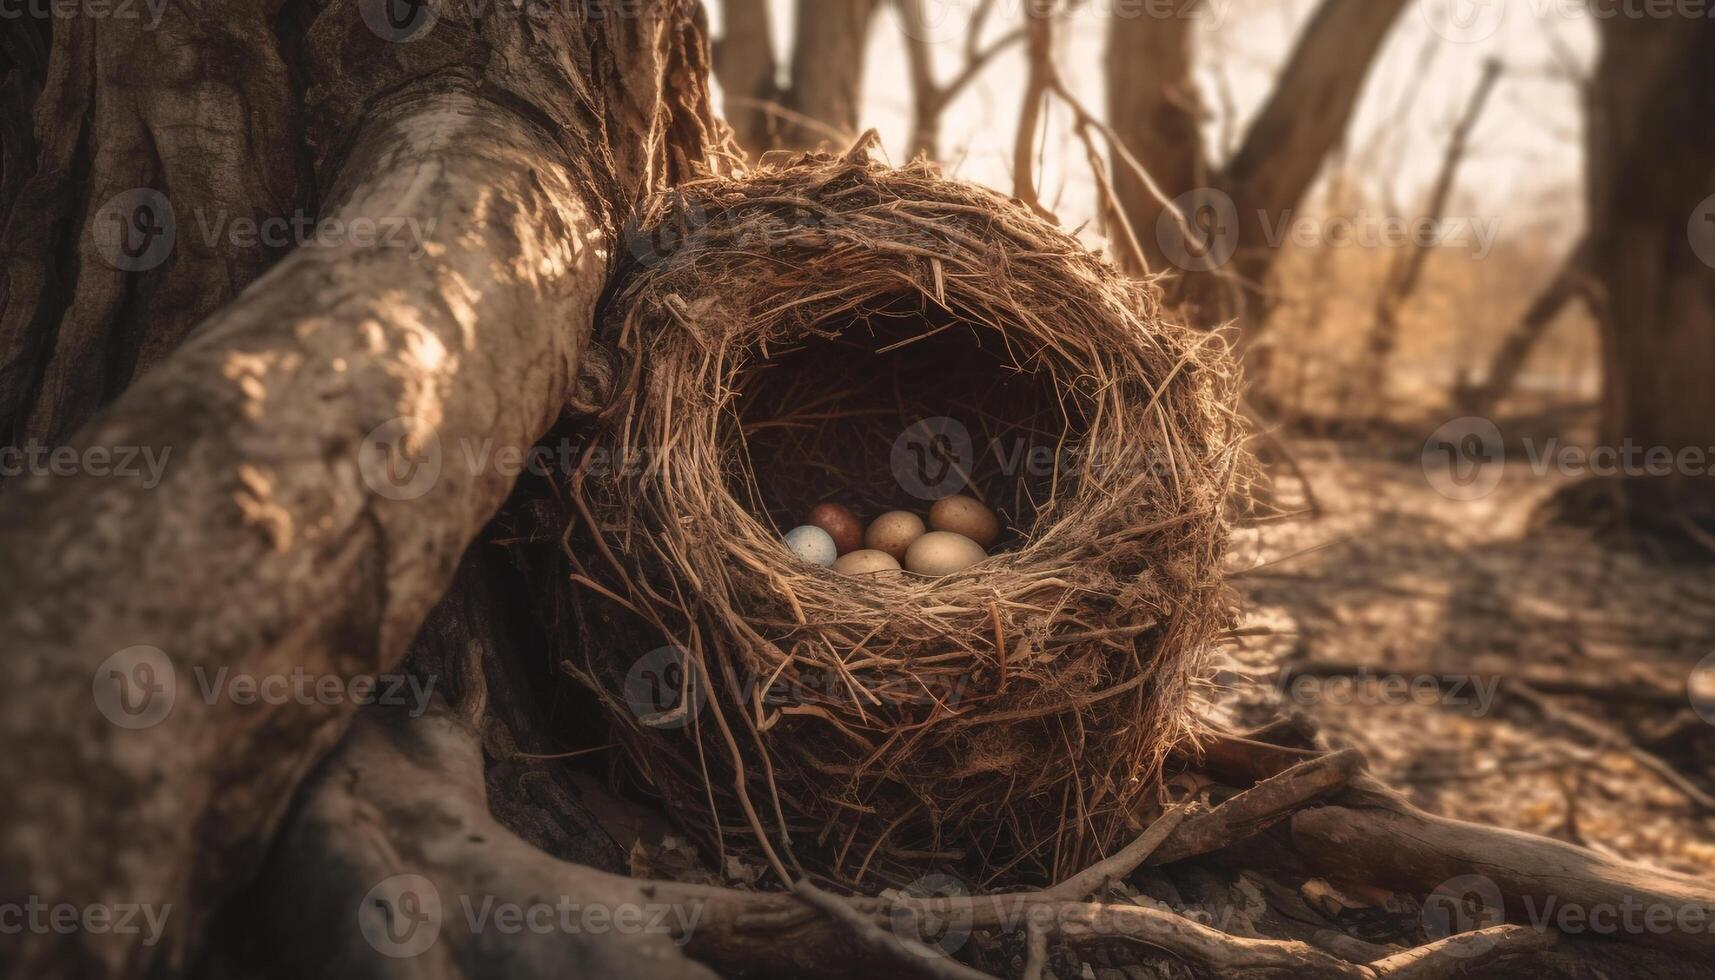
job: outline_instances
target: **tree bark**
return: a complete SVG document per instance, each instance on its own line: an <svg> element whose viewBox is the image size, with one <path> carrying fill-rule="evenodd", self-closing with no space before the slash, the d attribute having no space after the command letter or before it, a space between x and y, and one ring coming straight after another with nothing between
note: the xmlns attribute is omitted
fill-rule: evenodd
<svg viewBox="0 0 1715 980"><path fill-rule="evenodd" d="M1690 448L1705 456L1715 441L1715 340L1715 204L1707 203L1715 184L1715 65L1708 53L1715 40L1715 21L1678 18L1606 18L1602 23L1602 49L1592 88L1589 150L1590 269L1602 295L1603 355L1602 442L1609 446L1659 447L1675 454ZM1683 516L1715 528L1715 502L1706 460L1695 467L1675 463L1672 475L1623 480L1627 512L1647 524L1669 524Z"/></svg>
<svg viewBox="0 0 1715 980"><path fill-rule="evenodd" d="M828 141L843 144L855 139L860 131L860 111L868 37L882 0L799 0L791 72L792 82L788 104L794 115L785 119L782 128L782 148L807 150Z"/></svg>
<svg viewBox="0 0 1715 980"><path fill-rule="evenodd" d="M768 0L727 0L723 7L722 37L714 44L714 67L721 84L725 101L724 115L741 147L754 156L774 147L776 120L767 107L780 102L782 94L776 77L777 63L773 48Z"/></svg>
<svg viewBox="0 0 1715 980"><path fill-rule="evenodd" d="M146 19L64 20L56 26L46 82L36 101L32 136L39 158L20 186L0 237L0 440L9 445L55 444L79 426L279 256L280 249L229 247L200 231L202 225L226 218L289 214L307 203L306 164L294 149L294 99L281 97L290 85L265 4L218 0L191 16L166 16L153 28ZM101 248L110 201L135 188L169 189L179 212L172 252L146 277L126 268L156 260L152 253L133 264Z"/></svg>
<svg viewBox="0 0 1715 980"><path fill-rule="evenodd" d="M1152 178L1171 200L1208 183L1210 176L1201 129L1204 112L1193 74L1192 17L1115 16L1112 21L1107 50L1108 120L1122 143L1147 167ZM1112 163L1116 199L1132 222L1150 271L1171 270L1174 264L1164 251L1156 228L1162 214L1162 204L1115 152Z"/></svg>
<svg viewBox="0 0 1715 980"><path fill-rule="evenodd" d="M769 18L766 0L740 0L725 7L723 36L717 45L716 67L726 102L726 112L741 146L754 158L770 150L807 151L829 143L842 149L860 133L860 114L868 36L884 0L798 0L789 81L783 88L776 83L777 62L769 35Z"/></svg>
<svg viewBox="0 0 1715 980"><path fill-rule="evenodd" d="M1139 139L1138 157L1171 199L1204 186L1232 201L1231 214L1188 215L1196 255L1220 245L1219 255L1231 250L1231 262L1194 262L1169 285L1168 299L1191 314L1193 321L1211 327L1238 317L1246 345L1260 337L1272 307L1266 282L1279 249L1270 229L1293 215L1333 148L1340 143L1374 60L1407 0L1324 0L1298 41L1270 96L1253 121L1233 158L1205 177L1200 175L1206 154L1197 125L1186 48L1191 23L1184 16L1114 18L1108 58L1111 119L1128 144ZM1140 239L1172 235L1161 202L1134 182L1122 197ZM1116 155L1112 168L1123 175L1125 162Z"/></svg>
<svg viewBox="0 0 1715 980"><path fill-rule="evenodd" d="M1601 937L1705 959L1715 947L1708 924L1715 921L1715 888L1705 881L1608 858L1572 845L1524 833L1479 826L1406 809L1328 806L1299 812L1291 822L1293 846L1319 869L1349 868L1367 880L1418 894L1440 894L1462 902L1473 894L1486 903L1463 922L1450 922L1460 932L1506 914L1520 921L1547 917L1546 928L1612 930ZM1631 914L1631 928L1621 926L1620 914ZM1575 916L1592 918L1555 919L1557 911ZM1672 925L1659 929L1664 911Z"/></svg>
<svg viewBox="0 0 1715 980"><path fill-rule="evenodd" d="M93 472L28 478L11 487L0 521L0 622L9 650L0 667L0 788L17 814L0 832L0 889L7 900L35 894L81 906L128 903L172 907L162 943L145 947L137 935L20 936L10 966L23 975L129 976L180 968L201 921L256 865L295 785L338 737L353 710L352 697L251 702L224 685L238 676L331 678L341 683L394 668L468 543L505 498L514 475L471 463L480 447L527 449L558 415L570 396L622 214L639 195L688 173L703 157L708 118L700 28L686 3L664 1L541 23L517 17L464 18L450 5L425 36L403 45L381 42L352 2L301 15L308 33L296 67L313 80L304 139L318 151L314 170L329 183L322 218L414 221L427 232L416 248L305 245L289 254L70 440L73 450L149 447L164 464L158 487ZM106 151L101 94L119 80L63 64L105 50L112 21L79 19L55 40L55 77L84 77L88 91L55 101L77 107L97 159ZM399 461L422 460L438 477L419 484L396 482ZM174 20L204 18L167 7L166 37L192 30ZM133 272L124 289L147 289L163 272ZM125 336L136 324L109 309L110 332ZM126 729L123 703L155 723Z"/></svg>

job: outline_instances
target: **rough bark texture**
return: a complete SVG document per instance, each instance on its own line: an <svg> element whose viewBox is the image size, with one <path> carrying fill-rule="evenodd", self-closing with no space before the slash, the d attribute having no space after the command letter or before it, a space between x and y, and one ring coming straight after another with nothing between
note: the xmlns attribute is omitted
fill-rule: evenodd
<svg viewBox="0 0 1715 980"><path fill-rule="evenodd" d="M1271 94L1254 119L1233 158L1205 176L1187 48L1191 23L1183 16L1114 18L1108 58L1110 115L1114 126L1170 200L1204 186L1232 198L1237 223L1228 228L1220 216L1190 215L1193 239L1228 241L1235 249L1228 264L1179 271L1168 298L1186 308L1196 322L1212 326L1239 317L1246 342L1254 340L1266 323L1270 302L1265 283L1277 253L1266 230L1296 209L1334 147L1341 141L1373 62L1407 0L1325 0L1300 37ZM1162 250L1155 237L1163 212L1162 203L1131 176L1117 151L1112 162L1130 221L1146 249Z"/></svg>
<svg viewBox="0 0 1715 980"><path fill-rule="evenodd" d="M1589 135L1590 264L1602 294L1604 388L1601 435L1604 445L1707 449L1715 445L1715 337L1715 208L1705 204L1715 185L1715 60L1708 55L1715 42L1715 22L1705 18L1617 18L1602 20L1602 50L1593 86ZM1631 514L1647 521L1670 521L1682 514L1715 527L1715 499L1708 476L1679 473L1673 477L1626 481Z"/></svg>
<svg viewBox="0 0 1715 980"><path fill-rule="evenodd" d="M462 550L506 497L514 477L502 467L469 465L473 446L529 448L569 398L621 214L635 198L701 160L707 121L700 30L685 4L664 0L626 15L469 18L455 5L409 43L385 43L351 2L226 17L169 7L154 39L138 40L124 22L82 18L57 24L52 69L36 118L69 112L72 154L113 163L140 138L173 145L188 174L143 157L146 179L65 176L44 144L41 196L25 188L6 246L22 253L36 196L99 201L112 180L135 187L160 177L180 213L180 253L157 269L125 274L103 293L87 227L47 248L76 251L76 294L56 294L50 253L9 268L5 338L68 351L66 327L46 341L30 331L69 321L95 349L164 347L193 321L156 323L152 306L215 275L236 291L258 258L189 248L184 209L240 197L248 213L277 214L284 205L254 164L301 141L312 147L324 218L416 219L426 235L414 248L303 246L291 252L70 440L75 448L145 446L167 457L159 487L92 473L17 481L0 518L0 624L9 642L0 670L0 787L15 814L0 837L0 900L40 895L75 904L171 904L165 940L146 948L135 935L22 936L9 967L23 975L131 976L180 966L202 919L256 865L295 785L336 738L352 712L351 698L243 704L216 686L238 674L348 678L390 670L449 581ZM98 702L119 683L177 681L164 719L134 731L109 722ZM175 85L207 87L207 146L196 117L140 115L147 134L105 116L112 98L173 102ZM359 461L379 448L439 461L439 477L410 500ZM71 398L42 401L30 414L66 424L121 382L124 371ZM310 78L300 140L266 130L288 91ZM167 671L144 676L131 659L98 671L109 656L141 644L161 649ZM365 435L401 416L427 423L369 444ZM164 72L141 82L102 61L107 51L131 52L127 70ZM295 23L294 42L275 41L271 23ZM266 99L243 94L245 84L275 85ZM206 189L230 171L237 190ZM221 75L186 83L175 72Z"/></svg>
<svg viewBox="0 0 1715 980"><path fill-rule="evenodd" d="M6 444L55 443L75 429L279 256L280 249L231 249L200 228L221 216L281 215L308 204L305 162L299 157L286 67L271 27L270 4L217 0L193 14L170 12L154 27L147 18L70 18L57 21L45 85L35 103L33 138L39 158L21 185L0 237L0 438ZM174 252L147 277L116 267L99 246L97 225L114 196L136 188L153 188L168 194L178 210Z"/></svg>
<svg viewBox="0 0 1715 980"><path fill-rule="evenodd" d="M387 708L366 708L336 752L311 781L251 899L260 904L255 933L242 938L286 959L278 975L352 978L493 976L501 965L509 978L623 977L629 980L685 980L730 976L861 978L899 972L899 964L868 950L842 927L785 894L744 893L717 888L633 879L554 859L494 820L485 794L482 752L463 703L455 713L439 702L421 719ZM642 909L642 930L528 929L513 934L475 916L487 903L601 908L615 914L624 907ZM410 875L418 901L433 894L439 902L432 943L413 957L392 959L371 941L389 923L395 937L411 936L410 908L400 893L372 890L395 875ZM380 917L364 930L359 911Z"/></svg>

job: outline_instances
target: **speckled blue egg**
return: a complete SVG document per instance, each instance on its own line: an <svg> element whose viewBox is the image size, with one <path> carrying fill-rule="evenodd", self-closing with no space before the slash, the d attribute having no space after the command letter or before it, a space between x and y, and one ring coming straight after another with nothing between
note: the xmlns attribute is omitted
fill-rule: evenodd
<svg viewBox="0 0 1715 980"><path fill-rule="evenodd" d="M829 533L819 527L806 525L795 528L786 534L785 542L790 551L800 559L824 567L832 566L838 557L836 544Z"/></svg>

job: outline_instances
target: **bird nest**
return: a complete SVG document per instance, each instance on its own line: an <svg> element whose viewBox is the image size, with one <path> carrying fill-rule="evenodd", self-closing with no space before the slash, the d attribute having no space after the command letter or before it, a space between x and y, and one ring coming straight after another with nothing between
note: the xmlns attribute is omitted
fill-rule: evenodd
<svg viewBox="0 0 1715 980"><path fill-rule="evenodd" d="M1154 294L1012 200L917 164L894 170L856 152L689 183L651 201L626 229L620 270L605 302L598 339L615 366L611 392L569 491L580 521L568 541L586 660L569 668L610 705L628 759L686 829L723 855L843 883L902 882L941 866L983 881L1049 879L1072 872L1135 832L1140 809L1153 803L1168 752L1198 734L1197 701L1206 655L1231 613L1220 569L1227 535L1224 505L1242 461L1233 369L1221 341L1162 321ZM781 538L816 503L836 500L864 515L915 508L955 491L986 501L1007 529L987 559L953 576L849 576L797 559Z"/></svg>

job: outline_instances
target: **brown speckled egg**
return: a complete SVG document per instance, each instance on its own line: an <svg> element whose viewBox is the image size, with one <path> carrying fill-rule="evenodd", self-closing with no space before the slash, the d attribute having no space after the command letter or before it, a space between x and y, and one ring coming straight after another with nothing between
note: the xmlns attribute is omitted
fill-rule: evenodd
<svg viewBox="0 0 1715 980"><path fill-rule="evenodd" d="M903 560L906 551L914 541L924 535L926 528L923 521L915 514L905 511L891 511L876 518L870 525L865 537L865 544L869 548L885 552L896 560Z"/></svg>
<svg viewBox="0 0 1715 980"><path fill-rule="evenodd" d="M844 555L862 547L864 535L862 525L852 511L842 505L830 502L818 505L810 511L806 523L826 531L834 541L839 554Z"/></svg>
<svg viewBox="0 0 1715 980"><path fill-rule="evenodd" d="M995 513L982 503L968 496L956 495L941 499L932 506L929 517L929 526L935 530L960 534L986 549L994 544L1000 534L1000 523Z"/></svg>
<svg viewBox="0 0 1715 980"><path fill-rule="evenodd" d="M912 572L928 576L946 576L965 569L987 557L986 552L975 542L959 534L943 531L926 533L911 544L905 558L905 567Z"/></svg>
<svg viewBox="0 0 1715 980"><path fill-rule="evenodd" d="M900 563L890 555L882 551L871 549L861 549L849 553L840 557L833 566L835 571L848 575L859 576L869 576L902 569Z"/></svg>

